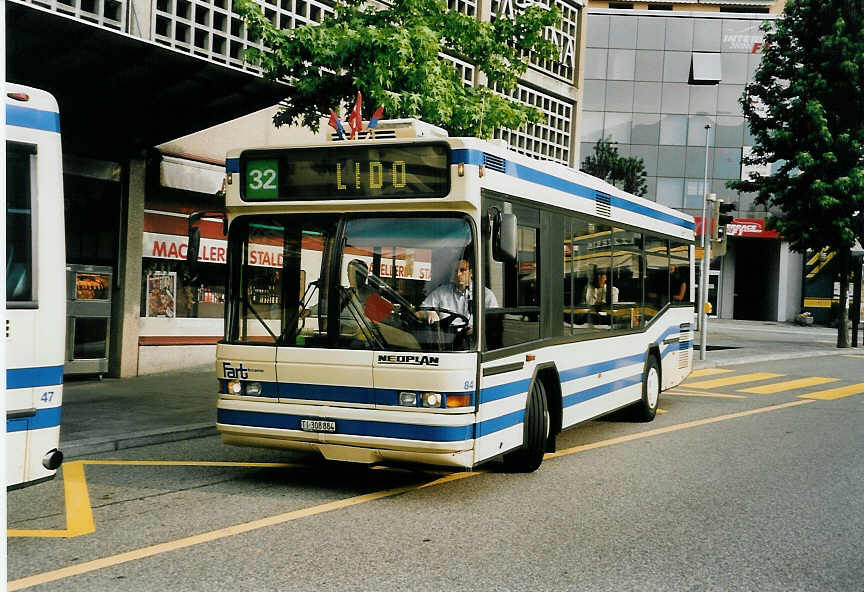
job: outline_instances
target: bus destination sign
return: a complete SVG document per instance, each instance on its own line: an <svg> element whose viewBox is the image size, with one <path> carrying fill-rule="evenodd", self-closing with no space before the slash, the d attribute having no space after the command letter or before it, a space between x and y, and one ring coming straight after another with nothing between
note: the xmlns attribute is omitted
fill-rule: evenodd
<svg viewBox="0 0 864 592"><path fill-rule="evenodd" d="M240 172L243 178L242 197L245 201L288 201L386 198L424 198L445 197L449 192L449 148L443 143L401 145L387 144L373 145L297 148L246 151L240 157Z"/></svg>

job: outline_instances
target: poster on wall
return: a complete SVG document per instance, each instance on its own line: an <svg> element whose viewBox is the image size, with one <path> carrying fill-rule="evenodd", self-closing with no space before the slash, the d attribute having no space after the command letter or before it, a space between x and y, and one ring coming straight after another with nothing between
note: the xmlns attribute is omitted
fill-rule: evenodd
<svg viewBox="0 0 864 592"><path fill-rule="evenodd" d="M177 273L173 272L155 272L147 274L147 294L146 317L152 317L175 318L175 312Z"/></svg>

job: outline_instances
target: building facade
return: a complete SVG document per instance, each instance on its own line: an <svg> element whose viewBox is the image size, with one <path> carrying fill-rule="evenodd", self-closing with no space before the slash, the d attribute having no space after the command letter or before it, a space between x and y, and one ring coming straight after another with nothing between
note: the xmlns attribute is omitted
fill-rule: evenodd
<svg viewBox="0 0 864 592"><path fill-rule="evenodd" d="M734 223L729 226L726 253L712 259L709 295L713 313L725 318L784 321L800 312L802 258L774 233L765 230L766 209L754 203L754 196L726 189L725 182L746 177L750 171L740 161L753 143L739 101L760 61L764 38L763 25L771 23L784 4L767 0L695 1L687 3L590 3L587 20L581 137L581 155L589 154L597 139L612 138L622 155L642 158L646 169L648 198L687 212L701 219L704 195L711 192L727 203L734 203Z"/></svg>
<svg viewBox="0 0 864 592"><path fill-rule="evenodd" d="M66 145L64 179L67 201L67 262L77 268L98 267L111 279L109 334L95 337L104 347L112 376L128 376L211 362L222 331L225 238L220 223L205 220L203 231L205 269L200 282L190 281L184 264L188 215L195 211L216 209L222 205L216 195L221 187L225 151L231 147L316 141L306 129L273 129L271 108L260 111L262 97L273 97L272 89L258 83L261 72L243 59L245 50L253 46L241 18L231 10L231 0L68 0L11 0L14 9L8 21L17 36L8 57L20 82L52 91L59 101ZM534 2L561 9L562 24L549 34L560 48L559 59L547 63L533 60L514 93L514 99L542 110L546 120L521 130L496 130L495 135L525 154L575 167L580 162L578 130L582 91L580 87L585 19L583 0L448 0L448 7L481 20L508 18ZM74 78L94 70L95 61L101 62L105 78L125 78L117 88L140 82L138 112L107 115L102 137L87 136L93 113ZM327 0L260 0L264 13L282 29L320 22L333 8ZM89 40L53 53L68 58L21 68L27 53L13 48L38 47L45 31L53 28L60 37ZM459 67L465 85L486 84L483 75L457 56L443 56ZM249 108L219 122L211 121L229 96L239 102L249 96ZM203 132L188 135L190 121L208 121ZM111 109L128 100L105 101ZM143 72L150 73L150 79L132 79ZM137 62L141 67L129 71L128 64ZM76 57L76 48L91 50ZM108 63L116 52L118 63ZM197 93L185 93L192 84ZM65 86L56 80L69 79Z"/></svg>

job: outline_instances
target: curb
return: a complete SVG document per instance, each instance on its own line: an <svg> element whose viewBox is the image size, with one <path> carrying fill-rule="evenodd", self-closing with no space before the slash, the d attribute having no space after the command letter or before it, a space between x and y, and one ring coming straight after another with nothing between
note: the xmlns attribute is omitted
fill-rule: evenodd
<svg viewBox="0 0 864 592"><path fill-rule="evenodd" d="M203 423L145 431L128 433L121 436L106 436L65 442L61 441L60 448L66 459L77 458L85 455L102 453L156 444L213 436L218 434L215 424Z"/></svg>
<svg viewBox="0 0 864 592"><path fill-rule="evenodd" d="M815 350L804 352L793 352L777 354L755 355L743 357L735 357L717 360L694 361L693 370L722 366L741 365L753 363L766 362L794 359L835 356L859 352L859 348L849 348L839 349L835 348L830 350ZM694 355L698 355L698 350L694 349Z"/></svg>

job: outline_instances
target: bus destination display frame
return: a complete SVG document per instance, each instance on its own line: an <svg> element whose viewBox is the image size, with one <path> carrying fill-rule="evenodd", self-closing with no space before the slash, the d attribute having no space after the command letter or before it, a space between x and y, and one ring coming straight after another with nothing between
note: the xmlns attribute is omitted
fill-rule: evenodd
<svg viewBox="0 0 864 592"><path fill-rule="evenodd" d="M446 197L450 192L451 149L446 142L432 142L405 144L386 143L251 150L244 151L240 157L241 200L248 202L263 202L414 198L421 199Z"/></svg>

